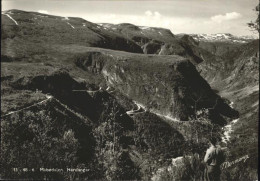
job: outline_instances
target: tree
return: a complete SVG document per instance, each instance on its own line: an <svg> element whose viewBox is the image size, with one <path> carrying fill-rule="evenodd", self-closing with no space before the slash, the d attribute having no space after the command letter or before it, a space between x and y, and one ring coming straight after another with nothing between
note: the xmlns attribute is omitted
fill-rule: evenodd
<svg viewBox="0 0 260 181"><path fill-rule="evenodd" d="M96 145L96 150L95 154L97 162L97 166L99 173L99 178L97 179L104 180L120 180L125 179L129 180L136 179L136 175L131 174L135 171L134 165L128 155L128 153L124 152L122 145L120 142L124 129L120 122L120 108L118 104L117 104L115 100L109 100L109 102L105 103L104 109L100 117L99 121L99 125L95 128L93 132L97 142Z"/></svg>
<svg viewBox="0 0 260 181"><path fill-rule="evenodd" d="M73 130L61 122L58 118L51 116L50 111L43 110L38 112L28 111L21 114L13 114L11 117L1 120L1 154L0 158L1 164L1 177L8 178L29 178L40 179L45 178L62 180L70 177L70 173L62 172L40 172L39 168L73 168L77 167L77 158L78 160L77 152L80 146L78 140L76 138ZM12 168L22 168L35 169L35 171L25 172L14 172ZM63 126L57 127L57 125L65 125Z"/></svg>
<svg viewBox="0 0 260 181"><path fill-rule="evenodd" d="M248 23L248 26L254 30L258 31L258 34L260 32L259 25L259 4L255 7L254 11L256 11L257 15L257 19L254 21L250 21L252 22Z"/></svg>

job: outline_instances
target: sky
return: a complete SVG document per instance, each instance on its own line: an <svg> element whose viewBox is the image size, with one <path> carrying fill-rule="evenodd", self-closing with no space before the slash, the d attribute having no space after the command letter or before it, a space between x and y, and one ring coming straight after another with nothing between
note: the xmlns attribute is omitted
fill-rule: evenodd
<svg viewBox="0 0 260 181"><path fill-rule="evenodd" d="M152 0L154 1L146 0L131 0L129 1L119 0L54 0L2 0L2 11L12 9L16 9L39 12L54 15L69 17L80 17L95 23L111 23L115 24L122 23L130 23L141 26L160 27L170 29L174 34L183 33L204 33L208 34L221 33L230 33L234 35L251 35L258 36L258 34L250 29L247 25L247 23L256 19L257 13L253 10L258 3L258 0Z"/></svg>

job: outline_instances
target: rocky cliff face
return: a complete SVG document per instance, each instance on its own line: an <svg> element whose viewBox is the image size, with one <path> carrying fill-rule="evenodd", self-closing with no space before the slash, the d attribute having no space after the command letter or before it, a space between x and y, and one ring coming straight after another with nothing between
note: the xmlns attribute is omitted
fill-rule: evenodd
<svg viewBox="0 0 260 181"><path fill-rule="evenodd" d="M120 55L112 51L110 55L97 52L89 52L78 56L77 56L75 61L76 65L86 70L103 76L108 86L114 87L122 93L133 99L144 106L147 110L181 120L188 120L190 116L194 115L196 111L202 108L209 108L218 115L222 114L226 116L237 116L237 113L228 107L211 89L205 80L199 75L194 66L188 60L178 56L152 56L128 54Z"/></svg>
<svg viewBox="0 0 260 181"><path fill-rule="evenodd" d="M259 52L258 50L259 44L258 40L256 40L233 48L233 50L230 50L223 54L219 57L215 58L215 61L207 61L213 59L208 59L197 66L198 69L202 71L202 75L207 81L212 82L212 86L214 86L214 83L223 85L223 83L226 85L232 82L236 84L228 87L238 88L240 86L236 86L239 84L243 87L245 86L245 82L256 85L256 80L258 79L257 74L257 64L259 57ZM250 76L252 81L248 81L249 77ZM212 72L209 75L209 69ZM240 78L243 77L243 79Z"/></svg>
<svg viewBox="0 0 260 181"><path fill-rule="evenodd" d="M186 42L182 45L186 47L186 51L190 50L191 54L193 54L193 59L190 59L200 73L203 78L205 78L214 88L214 81L219 83L224 80L231 75L233 75L233 78L237 78L240 76L235 76L238 72L239 67L244 67L245 61L249 61L245 64L251 65L252 71L255 71L256 61L252 61L258 58L258 40L242 38L244 40L243 42L232 40L236 38L229 34L229 37L214 36L209 39L206 37L202 38L198 38L199 35L179 35L177 36L181 42ZM247 76L244 75L241 77L245 77L247 80Z"/></svg>

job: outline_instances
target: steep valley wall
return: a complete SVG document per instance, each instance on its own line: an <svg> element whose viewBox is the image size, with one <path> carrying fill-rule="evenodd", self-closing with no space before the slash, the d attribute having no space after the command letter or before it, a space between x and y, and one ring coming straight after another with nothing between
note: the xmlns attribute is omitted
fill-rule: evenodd
<svg viewBox="0 0 260 181"><path fill-rule="evenodd" d="M186 59L178 56L152 56L142 55L113 52L106 53L96 52L88 52L77 56L75 62L77 66L87 71L91 72L96 76L103 76L104 80L108 86L115 88L128 97L143 105L144 107L152 112L157 113L174 118L185 121L189 120L189 117L195 115L195 112L203 108L208 108L216 121L223 115L230 117L234 117L238 116L238 113L230 108L220 97L213 92L207 83L199 74L196 70L195 66Z"/></svg>

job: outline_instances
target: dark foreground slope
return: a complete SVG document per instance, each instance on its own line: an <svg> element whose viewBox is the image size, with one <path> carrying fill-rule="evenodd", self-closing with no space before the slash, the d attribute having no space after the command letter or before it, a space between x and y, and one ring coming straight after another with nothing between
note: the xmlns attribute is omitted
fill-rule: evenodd
<svg viewBox="0 0 260 181"><path fill-rule="evenodd" d="M2 72L2 77L10 77L2 82L2 95L4 107L8 107L8 110L2 109L1 122L1 178L25 179L44 179L42 178L67 180L78 179L90 179L123 180L147 178L151 177L151 172L160 166L153 161L161 159L162 163L173 157L182 155L187 147L183 137L178 131L166 123L159 117L149 112L141 112L132 117L128 116L126 107L135 108L135 102L119 93L115 97L112 92L101 89L92 90L90 85L77 82L64 70L60 70L42 65L35 65L39 68L29 73L25 70L20 71L22 78L17 77L10 69L17 70L15 66L4 64L6 70ZM66 169L81 169L81 171L70 171ZM20 169L27 167L27 172ZM117 100L120 94L121 99ZM30 68L35 68L32 64ZM17 167L17 171L12 169Z"/></svg>

